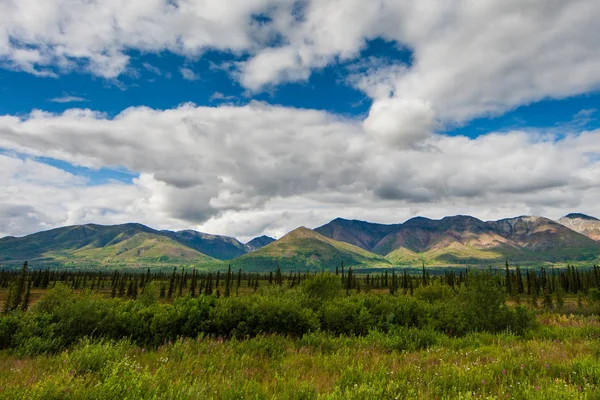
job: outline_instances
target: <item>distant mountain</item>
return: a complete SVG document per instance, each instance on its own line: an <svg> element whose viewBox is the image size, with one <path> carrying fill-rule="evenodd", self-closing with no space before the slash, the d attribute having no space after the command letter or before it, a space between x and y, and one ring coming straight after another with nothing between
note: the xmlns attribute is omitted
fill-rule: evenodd
<svg viewBox="0 0 600 400"><path fill-rule="evenodd" d="M185 230L181 231L175 232L164 231L175 240L184 245L211 257L221 260L229 260L240 256L244 254L248 251L245 245L234 238L225 236L215 235L199 232L192 230Z"/></svg>
<svg viewBox="0 0 600 400"><path fill-rule="evenodd" d="M276 240L265 236L258 237L244 244L233 238L188 230L178 231L159 231L137 223L108 226L92 224L63 227L22 237L7 237L0 239L0 265L15 265L27 260L35 265L91 267L106 266L147 266L196 265L205 268L226 268L227 264L250 270L269 270L280 266L288 270L333 268L343 263L348 266L365 267L401 265L488 265L502 263L507 260L513 264L566 263L591 263L600 261L600 220L583 214L574 213L555 221L543 217L523 216L495 221L483 221L468 215L451 216L436 220L417 216L401 224L386 225L338 218L314 230L301 227Z"/></svg>
<svg viewBox="0 0 600 400"><path fill-rule="evenodd" d="M596 241L600 241L600 220L594 217L589 216L584 214L576 213L572 213L560 218L557 222L563 225Z"/></svg>
<svg viewBox="0 0 600 400"><path fill-rule="evenodd" d="M275 241L275 239L271 237L263 235L264 236L257 237L246 243L245 246L248 251L253 251L261 248Z"/></svg>
<svg viewBox="0 0 600 400"><path fill-rule="evenodd" d="M598 243L583 235L547 218L526 216L494 221L485 222L473 217L459 215L436 220L420 217L413 218L402 224L383 226L360 221L342 222L335 220L317 229L328 237L334 237L353 244L357 243L357 238L370 238L360 242L366 250L384 256L393 264L416 264L421 262L443 264L484 264L507 259L513 262L536 262L591 261L600 257L600 247ZM381 238L382 228L390 232Z"/></svg>
<svg viewBox="0 0 600 400"><path fill-rule="evenodd" d="M399 248L405 248L418 253L434 249L444 249L450 246L459 244L468 247L479 249L489 249L507 241L482 221L471 216L455 216L444 218L440 220L433 220L421 217L414 218L399 226L396 231L383 238L372 250L376 254L386 255Z"/></svg>
<svg viewBox="0 0 600 400"><path fill-rule="evenodd" d="M488 223L493 226L513 244L511 249L501 249L503 254L517 260L558 262L589 261L596 260L600 254L600 243L593 240L559 223L543 217L529 216L515 217Z"/></svg>
<svg viewBox="0 0 600 400"><path fill-rule="evenodd" d="M13 237L0 238L0 262L7 263L22 262L26 260L33 262L66 265L86 265L90 266L116 263L125 265L143 263L188 262L208 262L214 259L184 245L170 237L167 233L156 231L146 226L139 224L128 224L109 226L89 224L58 228L34 234L19 238Z"/></svg>
<svg viewBox="0 0 600 400"><path fill-rule="evenodd" d="M253 269L259 269L266 270L275 268L279 266L283 269L306 269L319 270L323 268L329 269L339 266L343 261L346 266L369 266L376 265L389 266L389 262L384 258L353 245L328 238L308 228L300 227L274 242L259 249L233 260L233 265Z"/></svg>

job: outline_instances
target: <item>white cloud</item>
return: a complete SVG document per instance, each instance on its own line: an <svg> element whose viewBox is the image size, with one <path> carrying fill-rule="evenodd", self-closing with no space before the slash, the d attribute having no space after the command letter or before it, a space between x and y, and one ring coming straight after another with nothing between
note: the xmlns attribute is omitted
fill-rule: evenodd
<svg viewBox="0 0 600 400"><path fill-rule="evenodd" d="M218 92L215 92L210 96L209 101L213 102L214 101L226 101L235 100L236 98L236 96L230 95L226 95L222 93L217 91Z"/></svg>
<svg viewBox="0 0 600 400"><path fill-rule="evenodd" d="M246 62L236 64L234 74L247 89L258 90L287 81L307 80L313 70L341 61L350 61L357 57L370 39L381 38L413 51L412 65L372 68L350 80L376 101L397 97L411 104L420 101L431 104L436 113L436 120L446 123L460 123L481 115L501 113L513 107L546 98L561 98L598 89L600 85L600 36L596 33L600 10L596 0L552 1L491 0L474 2L470 0L444 1L382 0L366 4L362 1L308 0L300 8L295 0L208 1L192 0L176 3L152 0L90 2L82 0L47 0L41 5L35 0L0 3L0 57L7 67L50 76L81 68L103 78L114 78L125 72L130 61L128 50L155 52L170 51L194 59L210 48L250 56ZM191 71L181 70L189 79L194 76ZM257 15L267 16L259 23L253 17Z"/></svg>
<svg viewBox="0 0 600 400"><path fill-rule="evenodd" d="M323 112L277 107L262 103L252 103L246 106L198 107L190 104L164 111L140 107L127 109L113 119L87 110L70 110L62 114L35 112L25 118L0 116L0 147L35 156L42 155L93 168L121 166L141 174L133 185L117 184L89 187L75 181L63 187L59 184L72 178L27 177L43 168L29 168L27 173L9 172L0 179L12 183L1 189L0 204L32 207L28 214L48 225L83 222L111 223L137 221L161 228L191 227L211 232L236 235L243 239L262 233L279 235L300 225L316 226L338 216L396 223L417 213L433 217L465 212L483 218L496 218L541 211L552 218L576 210L600 216L600 208L596 200L600 194L600 130L574 133L564 132L560 139L552 133L527 132L491 133L474 139L439 135L418 136L420 146L391 146L363 128L361 121L348 120Z"/></svg>
<svg viewBox="0 0 600 400"><path fill-rule="evenodd" d="M49 99L50 102L63 103L80 102L84 102L88 101L88 100L82 97L69 95L65 95L65 96Z"/></svg>
<svg viewBox="0 0 600 400"><path fill-rule="evenodd" d="M145 69L153 74L160 76L162 75L162 71L157 67L147 62L144 62L142 65L144 68Z"/></svg>
<svg viewBox="0 0 600 400"><path fill-rule="evenodd" d="M195 72L188 68L184 67L182 67L181 69L180 67L180 72L183 78L186 80L192 81L200 79L199 78L199 77Z"/></svg>
<svg viewBox="0 0 600 400"><path fill-rule="evenodd" d="M364 122L365 130L387 145L403 147L409 147L417 145L430 136L437 126L436 119L436 115L430 103L419 99L388 98L388 99L377 100L372 106L368 116Z"/></svg>

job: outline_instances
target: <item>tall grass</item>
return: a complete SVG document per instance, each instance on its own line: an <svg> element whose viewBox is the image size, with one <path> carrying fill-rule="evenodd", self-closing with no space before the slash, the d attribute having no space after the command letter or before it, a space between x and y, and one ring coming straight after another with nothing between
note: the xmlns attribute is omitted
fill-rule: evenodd
<svg viewBox="0 0 600 400"><path fill-rule="evenodd" d="M53 355L19 358L6 352L0 353L0 399L274 399L436 399L500 398L523 399L598 399L600 372L598 333L593 338L579 331L581 327L571 328L565 339L560 326L544 325L545 338L525 338L505 333L474 333L458 338L431 331L405 328L386 333L373 332L361 337L335 336L324 333L310 333L296 339L279 335L261 336L243 340L200 337L193 339L180 339L152 350L134 345L130 340L113 341L84 339L69 349ZM552 332L564 339L552 338Z"/></svg>

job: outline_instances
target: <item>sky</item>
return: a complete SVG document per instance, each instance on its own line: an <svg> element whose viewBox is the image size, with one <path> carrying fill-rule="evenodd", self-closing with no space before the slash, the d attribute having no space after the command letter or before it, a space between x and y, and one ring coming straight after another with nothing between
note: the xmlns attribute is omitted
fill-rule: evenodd
<svg viewBox="0 0 600 400"><path fill-rule="evenodd" d="M338 217L396 224L418 215L435 218L465 213L486 220L533 214L555 218L574 211L600 217L600 36L597 29L600 7L597 0L373 0L95 0L0 0L0 236L20 236L60 226L88 223L115 224L137 221L157 229L192 229L246 240L265 234L277 238L299 226L316 227Z"/></svg>

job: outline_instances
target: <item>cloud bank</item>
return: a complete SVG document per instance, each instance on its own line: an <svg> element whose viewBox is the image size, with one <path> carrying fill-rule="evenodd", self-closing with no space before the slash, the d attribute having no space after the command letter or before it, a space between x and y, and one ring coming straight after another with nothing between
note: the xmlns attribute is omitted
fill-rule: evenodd
<svg viewBox="0 0 600 400"><path fill-rule="evenodd" d="M365 130L362 121L341 118L324 112L280 107L254 102L246 106L199 107L189 104L163 111L140 107L127 109L112 119L88 110L69 110L59 115L36 111L24 118L0 116L0 147L22 154L51 157L91 168L121 166L140 173L133 185L117 184L89 187L62 170L5 154L2 180L14 183L3 188L0 203L16 206L28 204L42 224L53 225L80 222L110 222L133 220L150 223L158 227L191 226L246 237L263 232L279 235L299 224L320 224L338 215L391 222L403 220L419 212L432 216L463 212L486 217L501 217L526 210L554 215L564 209L579 209L600 214L596 199L600 193L600 131L574 132L558 137L552 133L516 131L505 133L492 133L474 138L433 134L420 138L419 147L394 146ZM4 231L15 233L31 231L25 227Z"/></svg>

